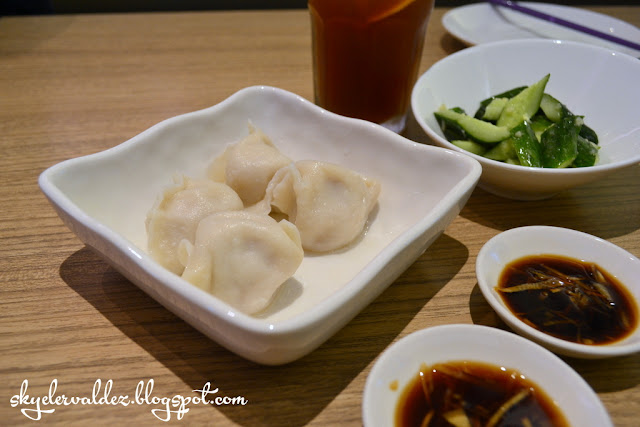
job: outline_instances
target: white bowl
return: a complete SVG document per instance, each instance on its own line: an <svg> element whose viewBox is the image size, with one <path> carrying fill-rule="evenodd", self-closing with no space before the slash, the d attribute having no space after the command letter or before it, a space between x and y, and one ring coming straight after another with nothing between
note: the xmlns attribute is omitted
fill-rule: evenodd
<svg viewBox="0 0 640 427"><path fill-rule="evenodd" d="M612 426L611 420L601 401L585 380L561 359L542 347L513 333L485 326L460 324L431 327L408 335L389 347L376 361L365 383L362 408L364 427L393 426L395 410L401 392L418 372L422 363L431 364L443 362L464 360L482 362L517 370L541 388L560 408L571 426ZM393 382L398 387L390 387Z"/></svg>
<svg viewBox="0 0 640 427"><path fill-rule="evenodd" d="M436 63L419 78L412 92L412 109L418 123L431 139L439 146L463 152L479 161L483 170L478 186L497 195L514 199L531 200L548 198L559 192L599 179L621 168L640 163L640 62L637 58L605 48L574 42L534 39L489 43L464 49L449 56ZM474 114L482 100L515 87L533 84L549 72L551 76L545 91L566 105L574 114L583 115L586 123L598 134L601 148L599 161L594 167L559 169L534 168L507 164L470 153L455 146L445 139L432 113L443 104L450 108L457 106L464 108L468 114Z"/></svg>
<svg viewBox="0 0 640 427"><path fill-rule="evenodd" d="M241 90L218 105L163 121L124 143L103 152L63 162L43 172L39 181L41 188L65 223L84 243L93 248L126 277L167 308L220 344L248 359L265 364L280 364L292 361L312 351L348 322L391 283L414 261L457 215L476 185L482 169L476 161L459 153L412 142L377 125L332 114L293 94L276 88L257 86ZM174 172L203 178L206 165L229 144L245 138L248 120L267 134L281 151L294 160L305 159L321 160L344 165L381 181L382 191L374 218L360 242L348 250L320 256L306 257L294 277L297 286L282 294L267 314L259 318L247 316L161 267L146 252L145 217L161 190L171 184Z"/></svg>
<svg viewBox="0 0 640 427"><path fill-rule="evenodd" d="M485 298L501 319L514 330L557 353L578 358L601 358L631 354L640 351L640 328L638 327L624 340L604 345L590 345L575 343L557 338L544 333L526 324L511 312L494 288L498 283L500 275L506 265L515 260L529 255L550 254L559 255L589 262L594 262L621 282L635 300L636 308L640 308L640 260L625 250L607 241L585 233L569 229L549 226L528 226L509 230L499 234L488 241L479 252L476 263L476 273L479 287Z"/></svg>

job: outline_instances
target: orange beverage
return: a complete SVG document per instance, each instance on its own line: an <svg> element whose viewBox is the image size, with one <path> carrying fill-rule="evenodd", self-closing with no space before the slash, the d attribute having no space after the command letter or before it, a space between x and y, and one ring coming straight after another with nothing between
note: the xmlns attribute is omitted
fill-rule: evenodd
<svg viewBox="0 0 640 427"><path fill-rule="evenodd" d="M315 102L320 106L341 115L363 119L382 124L398 132L403 128L410 101L411 91L417 77L428 20L435 0L308 0L312 24Z"/></svg>

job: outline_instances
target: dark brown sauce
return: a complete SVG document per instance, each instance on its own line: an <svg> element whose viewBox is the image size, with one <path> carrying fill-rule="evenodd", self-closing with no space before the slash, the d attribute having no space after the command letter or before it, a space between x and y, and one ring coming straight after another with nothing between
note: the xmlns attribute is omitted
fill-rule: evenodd
<svg viewBox="0 0 640 427"><path fill-rule="evenodd" d="M429 366L423 365L418 374L404 389L398 402L395 415L395 426L400 427L418 426L431 427L465 425L452 422L456 416L458 421L466 419L471 426L569 426L562 412L540 387L514 370L476 361L453 361Z"/></svg>
<svg viewBox="0 0 640 427"><path fill-rule="evenodd" d="M638 310L629 292L617 279L595 264L557 255L537 255L519 259L507 265L502 273L496 288L511 311L524 322L541 331L558 338L582 344L608 344L622 339L631 334L638 324Z"/></svg>

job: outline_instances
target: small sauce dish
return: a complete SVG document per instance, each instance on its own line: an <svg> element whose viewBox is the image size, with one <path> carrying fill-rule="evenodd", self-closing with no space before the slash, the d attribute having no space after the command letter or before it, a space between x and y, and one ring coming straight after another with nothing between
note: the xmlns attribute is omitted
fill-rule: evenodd
<svg viewBox="0 0 640 427"><path fill-rule="evenodd" d="M595 264L623 285L637 316L640 305L640 260L632 254L609 242L589 234L570 229L547 226L528 226L509 230L499 234L487 242L479 252L476 263L476 274L480 289L487 301L503 321L516 332L544 346L555 353L573 357L593 359L627 355L640 351L640 328L637 321L630 332L622 339L606 344L583 344L559 338L543 332L523 321L512 312L496 289L499 283L501 275L507 265L525 257L540 255L553 255Z"/></svg>
<svg viewBox="0 0 640 427"><path fill-rule="evenodd" d="M365 384L362 407L364 427L394 426L397 406L405 388L415 377L423 364L430 366L438 363L464 361L485 363L509 370L515 370L539 387L560 410L569 425L582 426L586 425L613 426L605 407L588 383L560 358L541 346L516 334L493 327L464 324L453 324L431 327L415 332L399 340L384 351L374 364Z"/></svg>

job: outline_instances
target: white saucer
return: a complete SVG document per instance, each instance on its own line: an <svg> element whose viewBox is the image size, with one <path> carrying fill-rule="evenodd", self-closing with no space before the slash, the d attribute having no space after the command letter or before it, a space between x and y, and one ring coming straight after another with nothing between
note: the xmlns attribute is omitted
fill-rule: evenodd
<svg viewBox="0 0 640 427"><path fill-rule="evenodd" d="M451 324L426 328L407 335L386 349L376 361L366 380L362 401L363 426L368 427L383 427L394 425L395 408L402 392L406 386L417 374L422 363L429 365L441 362L467 360L487 363L516 370L536 384L558 405L570 425L609 427L613 425L604 405L588 383L564 361L549 351L533 342L510 332L487 326L464 324Z"/></svg>
<svg viewBox="0 0 640 427"><path fill-rule="evenodd" d="M558 354L578 358L595 359L628 355L640 352L640 327L636 327L626 338L612 343L600 345L589 345L570 342L544 333L524 322L511 311L495 289L501 273L508 264L517 259L531 255L552 254L595 263L618 279L626 288L632 298L636 307L640 307L640 284L636 281L640 274L640 260L632 254L612 243L592 235L572 229L548 226L525 226L504 231L487 241L478 254L476 262L476 273L479 287L486 300L501 318L506 323L517 333L532 340Z"/></svg>
<svg viewBox="0 0 640 427"><path fill-rule="evenodd" d="M442 21L445 28L452 36L469 45L474 45L503 40L527 38L546 38L576 41L610 48L636 57L640 55L640 51L555 24L515 11L486 3L476 3L452 9L443 16ZM605 15L588 10L566 6L533 2L518 2L520 5L568 20L623 39L640 43L640 29L624 21Z"/></svg>

